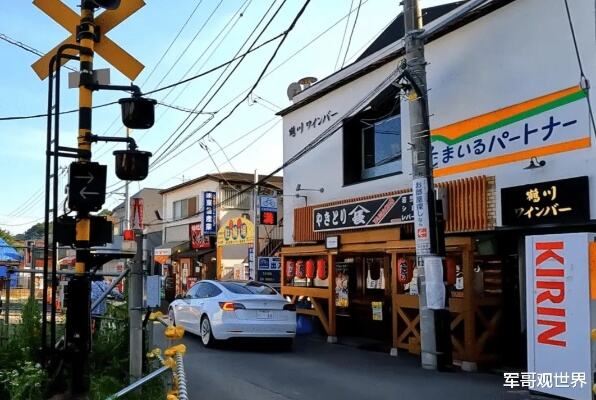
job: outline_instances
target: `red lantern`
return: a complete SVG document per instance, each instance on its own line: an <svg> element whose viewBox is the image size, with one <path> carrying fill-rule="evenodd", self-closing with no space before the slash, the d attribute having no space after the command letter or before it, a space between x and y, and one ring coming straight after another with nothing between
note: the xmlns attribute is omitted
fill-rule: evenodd
<svg viewBox="0 0 596 400"><path fill-rule="evenodd" d="M315 264L313 259L310 259L306 261L306 277L309 279L313 279L315 276Z"/></svg>
<svg viewBox="0 0 596 400"><path fill-rule="evenodd" d="M445 262L446 275L446 279L447 285L455 285L456 281L456 276L457 272L456 261L453 257L446 257Z"/></svg>
<svg viewBox="0 0 596 400"><path fill-rule="evenodd" d="M326 260L323 258L319 258L317 261L317 278L321 280L323 280L327 279L328 275L328 271L327 264Z"/></svg>
<svg viewBox="0 0 596 400"><path fill-rule="evenodd" d="M401 257L398 261L398 279L401 284L408 284L412 279L413 272L413 268L412 264L408 262L405 258Z"/></svg>
<svg viewBox="0 0 596 400"><path fill-rule="evenodd" d="M295 274L296 278L300 279L304 279L306 275L305 263L304 260L297 260L296 263L296 270Z"/></svg>
<svg viewBox="0 0 596 400"><path fill-rule="evenodd" d="M295 275L295 261L291 259L288 259L286 262L286 278L289 280L293 279Z"/></svg>

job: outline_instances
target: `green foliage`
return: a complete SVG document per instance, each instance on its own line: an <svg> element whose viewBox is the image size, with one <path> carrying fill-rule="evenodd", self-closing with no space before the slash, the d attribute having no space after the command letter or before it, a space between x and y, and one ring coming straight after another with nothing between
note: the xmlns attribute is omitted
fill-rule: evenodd
<svg viewBox="0 0 596 400"><path fill-rule="evenodd" d="M101 216L110 216L112 215L112 211L108 209L103 209L96 215Z"/></svg>
<svg viewBox="0 0 596 400"><path fill-rule="evenodd" d="M9 245L13 245L15 240L15 237L8 231L0 228L0 238L1 238L6 241Z"/></svg>
<svg viewBox="0 0 596 400"><path fill-rule="evenodd" d="M0 371L0 381L7 390L10 400L35 400L44 398L45 388L47 381L47 377L40 364L29 361L25 361L18 369Z"/></svg>
<svg viewBox="0 0 596 400"><path fill-rule="evenodd" d="M42 239L44 236L44 223L37 223L25 231L20 237L22 237L22 240L29 240Z"/></svg>

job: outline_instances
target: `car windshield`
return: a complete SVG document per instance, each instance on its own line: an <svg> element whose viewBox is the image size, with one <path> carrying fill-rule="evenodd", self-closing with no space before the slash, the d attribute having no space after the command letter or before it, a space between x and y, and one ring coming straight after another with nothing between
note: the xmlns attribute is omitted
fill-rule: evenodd
<svg viewBox="0 0 596 400"><path fill-rule="evenodd" d="M267 285L257 282L251 281L246 282L219 282L220 284L233 293L240 294L249 294L270 295L274 295L278 293L273 289Z"/></svg>

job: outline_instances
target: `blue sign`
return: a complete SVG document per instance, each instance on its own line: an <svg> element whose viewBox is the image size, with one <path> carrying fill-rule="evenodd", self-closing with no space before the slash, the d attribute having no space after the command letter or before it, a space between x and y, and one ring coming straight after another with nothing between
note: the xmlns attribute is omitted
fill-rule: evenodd
<svg viewBox="0 0 596 400"><path fill-rule="evenodd" d="M216 216L216 192L204 192L203 203L203 235L215 235L217 231Z"/></svg>
<svg viewBox="0 0 596 400"><path fill-rule="evenodd" d="M266 211L277 212L278 208L277 202L277 198L276 197L268 196L260 196L259 199L260 206L260 210L261 212Z"/></svg>

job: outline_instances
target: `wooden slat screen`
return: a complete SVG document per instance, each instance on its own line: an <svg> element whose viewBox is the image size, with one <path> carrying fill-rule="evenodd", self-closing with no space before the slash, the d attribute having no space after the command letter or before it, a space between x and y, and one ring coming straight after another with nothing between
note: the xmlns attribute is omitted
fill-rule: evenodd
<svg viewBox="0 0 596 400"><path fill-rule="evenodd" d="M448 195L448 200L446 228L446 233L482 231L494 228L489 221L494 220L488 215L487 200L489 189L494 190L490 185L491 178L484 176L479 176L439 183L434 186L446 188ZM355 201L366 200L398 194L412 192L409 188L390 192L365 196L308 206L294 209L294 242L304 242L323 241L328 234L336 234L332 232L313 232L312 225L313 209L317 207L338 205ZM342 233L357 230L343 230Z"/></svg>

